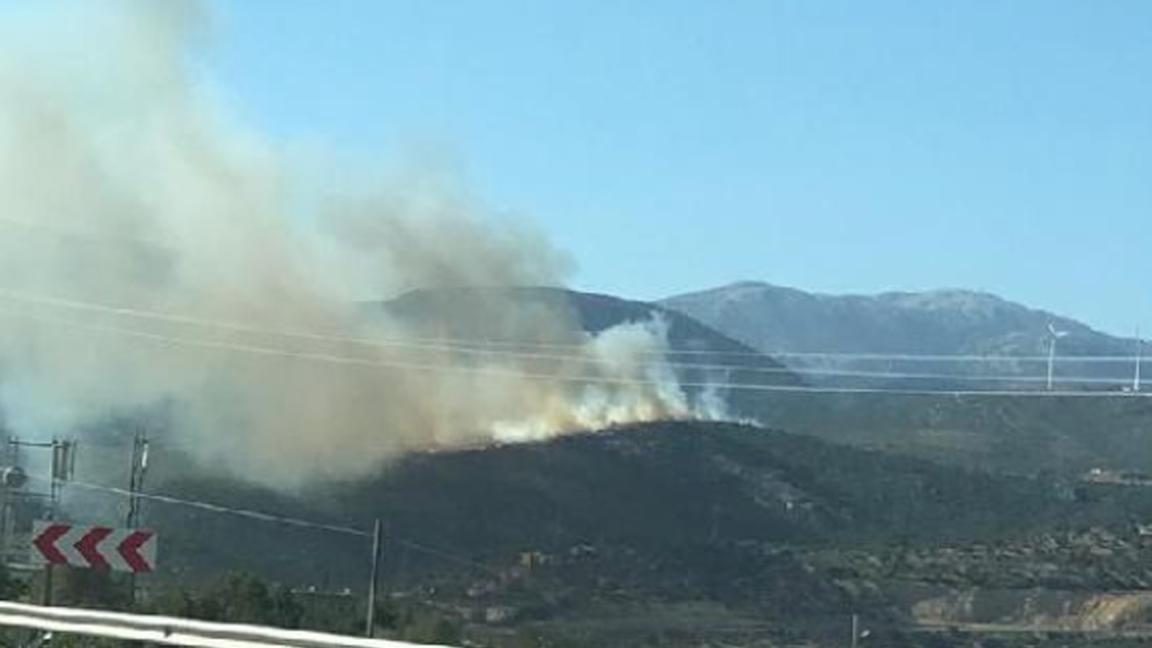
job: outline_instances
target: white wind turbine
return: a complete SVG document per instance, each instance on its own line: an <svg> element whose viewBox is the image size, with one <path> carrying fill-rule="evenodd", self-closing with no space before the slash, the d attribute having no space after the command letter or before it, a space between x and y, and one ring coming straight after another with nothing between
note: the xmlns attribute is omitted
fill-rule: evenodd
<svg viewBox="0 0 1152 648"><path fill-rule="evenodd" d="M1070 332L1057 330L1053 323L1049 322L1048 329L1050 334L1048 359L1047 368L1047 390L1052 392L1054 380L1054 368L1056 353L1057 341L1062 338L1067 336Z"/></svg>
<svg viewBox="0 0 1152 648"><path fill-rule="evenodd" d="M1137 348L1133 383L1132 390L1135 393L1141 391L1141 367L1143 359L1143 352L1144 342L1139 328L1137 328L1136 335L1136 344Z"/></svg>

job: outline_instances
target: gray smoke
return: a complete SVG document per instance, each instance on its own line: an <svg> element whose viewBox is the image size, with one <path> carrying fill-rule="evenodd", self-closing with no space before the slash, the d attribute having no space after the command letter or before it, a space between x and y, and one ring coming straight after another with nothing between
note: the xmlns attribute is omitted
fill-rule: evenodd
<svg viewBox="0 0 1152 648"><path fill-rule="evenodd" d="M227 118L190 71L189 49L203 33L205 18L195 3L138 1L75 3L6 16L0 36L0 399L8 426L24 435L66 433L82 423L115 413L171 402L180 438L201 456L282 483L328 474L355 474L409 449L532 438L621 422L700 415L667 367L651 361L665 349L660 321L622 326L590 339L561 310L514 313L506 338L573 345L560 358L464 353L427 342L435 334L387 317L366 317L361 298L395 296L415 287L561 285L571 263L531 227L494 216L443 173L343 170L320 177L300 169L323 167L322 160L299 166L278 144Z"/></svg>

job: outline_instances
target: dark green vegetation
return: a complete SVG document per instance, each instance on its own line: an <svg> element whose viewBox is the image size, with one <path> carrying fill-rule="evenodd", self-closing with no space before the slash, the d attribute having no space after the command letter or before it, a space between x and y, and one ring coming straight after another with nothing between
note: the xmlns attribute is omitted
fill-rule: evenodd
<svg viewBox="0 0 1152 648"><path fill-rule="evenodd" d="M864 614L873 630L896 642L916 620L914 600L967 588L1052 589L1085 592L1152 586L1152 563L1143 556L1133 523L1152 518L1152 499L1146 490L1076 482L1051 475L1038 478L1000 476L893 454L835 445L814 438L730 424L663 423L562 438L548 442L408 456L372 480L324 484L294 496L216 478L182 478L156 487L170 494L363 529L377 516L387 521L382 632L411 637L463 636L494 645L689 645L714 641L734 645L778 645L802 641L833 642L852 610ZM367 538L152 503L146 515L163 536L163 572L149 579L155 605L182 601L187 614L230 619L217 605L220 574L244 568L269 580L267 604L282 624L332 628L357 623L368 554ZM948 645L946 633L905 636L910 645ZM308 617L295 606L322 605L328 611Z"/></svg>
<svg viewBox="0 0 1152 648"><path fill-rule="evenodd" d="M1052 610L1092 610L1098 593L1152 589L1152 565L1136 524L1152 519L1152 497L1146 488L1089 483L1050 474L1034 477L999 475L743 425L702 423L660 423L560 438L547 442L407 456L368 480L321 484L291 495L208 474L169 477L158 463L153 489L167 494L364 530L378 516L388 524L380 618L384 635L429 641L468 640L492 646L711 645L837 645L852 611L861 614L881 645L964 645L976 624L1036 623L1025 612L1031 591L1048 591ZM216 619L355 632L361 620L369 541L365 536L306 528L154 502L146 505L146 520L161 533L161 573L139 580L146 593L137 609ZM78 570L59 580L58 601L121 609L127 605L122 582ZM1130 609L1110 630L1139 629L1152 605L1141 599L1108 603ZM985 616L964 616L969 591L988 592ZM1090 611L1045 620L1049 631L1081 632L1068 627ZM102 511L100 506L74 495L72 511ZM1010 629L1003 645L1016 645L1020 633Z"/></svg>
<svg viewBox="0 0 1152 648"><path fill-rule="evenodd" d="M396 534L479 560L510 559L525 551L558 552L580 545L623 546L657 552L744 541L777 545L977 537L1059 521L1080 511L1048 483L963 470L901 456L832 445L816 439L734 424L664 423L561 438L549 442L407 456L373 480L318 486L298 498L230 481L185 479L164 485L173 494L333 523L364 526L375 517L385 518ZM359 538L248 523L243 533L228 532L241 522L219 514L154 506L151 514L158 527L185 527L182 537L204 536L204 541L188 551L169 549L169 566L182 555L218 562L217 552L241 552L249 541L255 545L243 559L275 571L298 568L298 559L281 551L265 551L264 543L294 537L339 544L342 554L363 543ZM351 560L348 586L359 586L360 556ZM220 536L231 536L228 543L214 542Z"/></svg>

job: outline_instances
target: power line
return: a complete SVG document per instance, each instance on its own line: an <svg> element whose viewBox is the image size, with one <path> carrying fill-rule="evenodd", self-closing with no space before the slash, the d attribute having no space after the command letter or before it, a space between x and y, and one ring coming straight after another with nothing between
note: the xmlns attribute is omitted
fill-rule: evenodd
<svg viewBox="0 0 1152 648"><path fill-rule="evenodd" d="M501 572L476 561L420 543L399 538L391 538L393 542L407 548L453 562L480 570L496 576L502 576Z"/></svg>
<svg viewBox="0 0 1152 648"><path fill-rule="evenodd" d="M830 377L899 379L912 380L950 380L976 382L1008 382L1013 383L1046 382L1046 378L1024 375L996 375L879 371L867 371L836 369L817 369L802 367L761 367L742 364L687 363L673 361L659 362L650 361L638 365L650 368L667 368L683 370L714 371L785 375L793 374ZM601 362L598 358L586 356L521 353L498 351L484 351L469 349L451 349L457 351L501 358L528 359L550 359L572 361L578 364L596 365ZM87 328L144 335L173 340L183 340L187 339L131 329L92 324L82 324L50 316L38 316L20 312L19 316L34 319L42 319L66 325L82 326ZM1054 379L1056 383L1077 384L1125 385L1131 380L1127 378L1104 378L1096 376L1061 376ZM355 360L355 356L342 355L337 357ZM258 329L247 327L251 332L269 332ZM234 344L221 342L218 344L231 346ZM389 346L405 346L402 342ZM412 345L416 348L424 348L424 345Z"/></svg>
<svg viewBox="0 0 1152 648"><path fill-rule="evenodd" d="M129 491L125 489L71 480L55 480L59 486L74 486L84 490L103 492L128 497L136 497L153 501L199 509L211 512L233 515L263 521L363 537L372 536L369 532L351 527L313 522L297 518L225 506L197 500L192 500L163 495ZM38 477L31 478L43 482L51 481Z"/></svg>
<svg viewBox="0 0 1152 648"><path fill-rule="evenodd" d="M70 480L55 480L60 487L73 486L86 490L128 497L136 497L162 503L193 508L213 513L232 515L264 522L281 524L367 538L372 537L372 533L358 528L315 522L298 518L226 506L200 500L193 500L164 495L135 492L120 488ZM390 541L407 548L459 564L468 566L495 575L500 575L500 572L478 562L446 550L411 540L392 536ZM38 477L31 477L31 479L44 482L51 481Z"/></svg>
<svg viewBox="0 0 1152 648"><path fill-rule="evenodd" d="M991 363L1014 362L1047 362L1048 355L991 355L969 354L918 354L894 353L814 352L764 351L762 355L800 359L858 360L863 361L952 362L987 362ZM1088 363L1130 363L1136 360L1136 356L1118 355L1066 355L1056 357L1057 362Z"/></svg>
<svg viewBox="0 0 1152 648"><path fill-rule="evenodd" d="M783 385L756 383L660 380L603 376L548 374L498 367L483 367L376 360L323 353L290 351L278 348L165 335L113 326L76 322L57 318L15 312L16 316L53 323L71 328L122 335L170 345L243 353L259 356L284 358L379 369L401 369L431 372L464 373L513 377L527 380L582 384L601 384L621 386L663 386L674 385L690 388L790 393L837 394L883 394L925 396L1038 397L1076 397L1081 398L1152 397L1152 393L1106 392L1063 390L1030 391L1022 390L938 389L919 389Z"/></svg>
<svg viewBox="0 0 1152 648"><path fill-rule="evenodd" d="M76 329L122 335L172 345L236 352L268 357L279 357L369 368L414 370L418 371L471 373L517 377L533 380L582 383L599 383L623 385L663 385L669 381L661 381L593 376L542 374L497 367L475 367L388 360L377 360L324 353L291 351L278 348L167 335L113 326L77 322L17 312L17 316Z"/></svg>
<svg viewBox="0 0 1152 648"><path fill-rule="evenodd" d="M22 295L0 292L0 299L91 310L113 314L249 333L340 342L351 342L374 347L428 349L485 356L506 357L533 360L556 360L596 366L599 359L586 355L530 353L502 350L489 350L451 345L414 343L395 341L380 342L359 338L312 333L278 331L240 324L110 306L88 302ZM697 363L665 361L645 363L650 368L668 368L685 370L714 371L785 375L792 374L829 377L916 380L945 380L971 382L1000 382L1015 383L1048 382L1044 378L1021 375L995 375L853 370L779 366L765 367L735 364ZM1129 378L1113 378L1094 376L1060 376L1053 381L1061 384L1122 385L1129 383ZM133 329L132 334L154 337L160 335ZM897 358L903 356L885 356L875 355L874 358ZM759 356L762 361L771 362L771 357ZM20 316L35 317L21 311ZM172 336L160 336L174 340L179 339ZM916 356L922 358L944 356ZM85 324L91 329L97 325ZM212 342L221 345L232 343Z"/></svg>
<svg viewBox="0 0 1152 648"><path fill-rule="evenodd" d="M583 357L567 354L542 354L518 349L543 349L584 351L588 348L584 344L523 341L408 337L403 339L371 338L310 331L269 329L242 323L69 299L0 290L0 299L54 307L105 313L110 315L155 320L173 324L196 326L245 333L344 343L381 348L404 348L480 354L510 354L539 359L566 359ZM775 358L816 359L852 361L962 362L1047 362L1048 355L1013 356L966 354L852 353L848 352L732 351L692 349L667 349L656 351L642 351L641 354L653 356L693 356L746 357L769 361ZM1130 363L1138 360L1138 356L1112 355L1085 355L1081 356L1057 356L1056 361L1080 363ZM744 365L723 365L738 369Z"/></svg>
<svg viewBox="0 0 1152 648"><path fill-rule="evenodd" d="M486 348L580 349L582 345L504 340L477 341L456 339L414 338L403 342L307 332L269 331L235 323L228 323L184 316L49 297L36 297L3 291L0 297L80 308L99 310L115 314L157 318L179 323L211 326L267 334L318 339L376 346L411 345L415 342L438 347L443 350L479 350ZM971 354L915 354L881 353L766 351L728 351L669 349L650 354L664 356L691 356L814 359L849 361L960 362L1047 361L1049 356L1006 356ZM160 241L141 237L110 236L106 233L72 228L0 216L0 223L62 237L78 238L116 238L149 245L164 246ZM1107 355L1057 356L1059 362L1108 363L1129 363L1142 361L1140 356Z"/></svg>

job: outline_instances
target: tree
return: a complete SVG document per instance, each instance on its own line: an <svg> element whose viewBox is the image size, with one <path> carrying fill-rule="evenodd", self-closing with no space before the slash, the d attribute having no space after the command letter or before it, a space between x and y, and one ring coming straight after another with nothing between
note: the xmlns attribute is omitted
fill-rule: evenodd
<svg viewBox="0 0 1152 648"><path fill-rule="evenodd" d="M286 628L298 628L303 614L303 608L288 589L277 587L270 587L255 575L240 572L228 575L202 592L179 592L165 600L161 607L161 611L168 614L211 621L246 623Z"/></svg>

